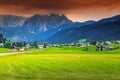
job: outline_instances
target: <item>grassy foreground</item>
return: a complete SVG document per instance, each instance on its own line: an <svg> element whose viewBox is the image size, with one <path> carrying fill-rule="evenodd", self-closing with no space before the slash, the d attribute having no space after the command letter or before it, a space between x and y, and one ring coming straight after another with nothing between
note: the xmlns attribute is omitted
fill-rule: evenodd
<svg viewBox="0 0 120 80"><path fill-rule="evenodd" d="M110 54L91 54L96 51L86 52L88 54L83 54L79 52L81 52L85 53L85 51L81 51L81 49L73 48L72 49L68 48L61 49L55 48L52 49L50 49L38 52L33 53L35 52L30 53L22 54L7 56L1 56L0 59L0 80L120 80L120 54L112 54L113 52ZM117 51L113 51L115 52L119 52L118 49ZM71 54L68 54L69 53Z"/></svg>

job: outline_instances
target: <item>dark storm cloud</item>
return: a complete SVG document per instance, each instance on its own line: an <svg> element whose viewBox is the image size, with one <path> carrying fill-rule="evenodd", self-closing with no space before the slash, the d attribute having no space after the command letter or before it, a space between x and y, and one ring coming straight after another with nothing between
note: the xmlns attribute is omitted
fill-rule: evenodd
<svg viewBox="0 0 120 80"><path fill-rule="evenodd" d="M36 14L48 14L53 13L64 14L71 19L75 21L85 21L89 19L98 20L102 18L109 17L115 15L120 14L120 0L0 0L0 15L3 14L3 15L6 14L19 15L26 16L30 16Z"/></svg>
<svg viewBox="0 0 120 80"><path fill-rule="evenodd" d="M25 8L30 8L45 9L59 9L57 10L61 9L59 10L64 9L71 9L82 8L91 7L95 7L100 6L98 7L109 6L120 5L120 0L0 0L0 5L6 5L11 6L9 5L16 6L21 6Z"/></svg>

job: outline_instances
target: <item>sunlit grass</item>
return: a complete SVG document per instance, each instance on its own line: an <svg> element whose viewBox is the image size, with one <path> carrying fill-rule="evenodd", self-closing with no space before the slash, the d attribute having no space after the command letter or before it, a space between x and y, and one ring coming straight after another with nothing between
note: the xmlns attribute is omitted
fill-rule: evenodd
<svg viewBox="0 0 120 80"><path fill-rule="evenodd" d="M104 54L106 55L98 54L68 54L39 54L35 55L29 54L25 54L21 55L17 55L2 57L0 57L0 79L3 80L87 80L85 79L92 80L115 80L120 79L120 55L118 54Z"/></svg>
<svg viewBox="0 0 120 80"><path fill-rule="evenodd" d="M0 53L4 53L9 52L11 51L7 48L0 48Z"/></svg>
<svg viewBox="0 0 120 80"><path fill-rule="evenodd" d="M72 48L64 46L66 47L60 48L55 47L35 52L25 52L25 54L20 54L8 56L1 56L0 59L0 80L120 80L120 53L120 49L112 51L98 51L98 53L95 49L95 47L89 47L90 49L90 51L86 51L86 48L78 48L73 46Z"/></svg>

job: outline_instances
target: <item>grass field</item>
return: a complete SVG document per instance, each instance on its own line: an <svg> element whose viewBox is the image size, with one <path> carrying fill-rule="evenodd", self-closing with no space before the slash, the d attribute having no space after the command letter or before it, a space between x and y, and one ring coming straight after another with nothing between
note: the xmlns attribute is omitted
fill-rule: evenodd
<svg viewBox="0 0 120 80"><path fill-rule="evenodd" d="M92 46L90 51L85 51L85 48L79 48L71 47L73 48L65 47L63 48L54 48L43 50L43 51L20 54L8 56L1 56L0 59L0 80L120 80L120 50L111 51L97 52L94 49L93 51L94 46L93 48Z"/></svg>
<svg viewBox="0 0 120 80"><path fill-rule="evenodd" d="M5 48L0 48L0 53L5 53L10 52L9 49Z"/></svg>

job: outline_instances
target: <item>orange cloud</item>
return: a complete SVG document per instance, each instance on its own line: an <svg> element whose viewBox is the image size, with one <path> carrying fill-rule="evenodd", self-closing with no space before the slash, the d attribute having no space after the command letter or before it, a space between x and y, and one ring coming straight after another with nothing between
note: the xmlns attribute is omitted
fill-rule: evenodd
<svg viewBox="0 0 120 80"><path fill-rule="evenodd" d="M54 13L65 14L71 19L75 21L84 21L90 19L98 20L102 18L107 17L118 14L120 13L119 8L120 10L120 0L0 0L0 14L10 14L17 15L30 16L34 14L45 14Z"/></svg>

